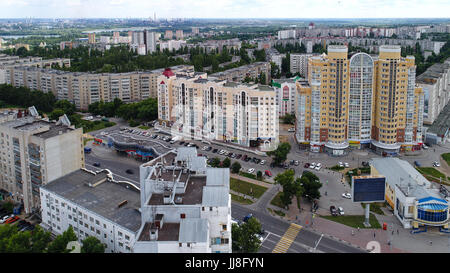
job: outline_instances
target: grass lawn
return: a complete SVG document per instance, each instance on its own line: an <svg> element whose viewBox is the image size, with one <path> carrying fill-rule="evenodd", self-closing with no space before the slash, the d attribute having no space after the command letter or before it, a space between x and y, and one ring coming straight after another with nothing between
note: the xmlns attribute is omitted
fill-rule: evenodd
<svg viewBox="0 0 450 273"><path fill-rule="evenodd" d="M336 171L340 171L346 168L344 167L339 167L339 165L336 165L330 168L330 170Z"/></svg>
<svg viewBox="0 0 450 273"><path fill-rule="evenodd" d="M143 130L147 130L151 128L148 126L140 125L142 126L137 127Z"/></svg>
<svg viewBox="0 0 450 273"><path fill-rule="evenodd" d="M381 206L385 206L384 205L383 203L371 203L370 206L370 211L375 213L379 215L385 215L383 211L381 210ZM364 209L365 208L365 204L361 203L361 205Z"/></svg>
<svg viewBox="0 0 450 273"><path fill-rule="evenodd" d="M320 216L320 217L333 221L349 226L355 228L366 228L363 223L365 219L364 215L346 215L342 216ZM373 214L370 214L369 221L371 225L370 229L371 228L377 228L377 229L381 228L381 225Z"/></svg>
<svg viewBox="0 0 450 273"><path fill-rule="evenodd" d="M242 193L257 198L261 197L267 189L267 188L262 186L243 181L234 178L230 178L230 189L236 192Z"/></svg>
<svg viewBox="0 0 450 273"><path fill-rule="evenodd" d="M86 145L86 143L95 139L91 138L84 138L83 141L85 147Z"/></svg>
<svg viewBox="0 0 450 273"><path fill-rule="evenodd" d="M441 176L445 181L446 177L444 174L432 167L417 167L420 173L428 175L435 177L439 179Z"/></svg>
<svg viewBox="0 0 450 273"><path fill-rule="evenodd" d="M441 157L446 161L449 166L450 164L450 153L443 153L445 154L441 154Z"/></svg>
<svg viewBox="0 0 450 273"><path fill-rule="evenodd" d="M257 178L255 174L251 174L246 172L242 172L242 170L239 174L239 175L249 178L257 180Z"/></svg>
<svg viewBox="0 0 450 273"><path fill-rule="evenodd" d="M247 205L252 204L254 203L249 199L245 199L242 197L231 193L231 197L232 201L233 201L243 204Z"/></svg>
<svg viewBox="0 0 450 273"><path fill-rule="evenodd" d="M276 206L280 208L284 208L284 204L283 206L281 199L282 192L278 192L276 196L271 200L270 204Z"/></svg>
<svg viewBox="0 0 450 273"><path fill-rule="evenodd" d="M274 213L280 216L284 217L285 215L285 213L281 211L277 210L273 210L270 208L267 209L272 213Z"/></svg>

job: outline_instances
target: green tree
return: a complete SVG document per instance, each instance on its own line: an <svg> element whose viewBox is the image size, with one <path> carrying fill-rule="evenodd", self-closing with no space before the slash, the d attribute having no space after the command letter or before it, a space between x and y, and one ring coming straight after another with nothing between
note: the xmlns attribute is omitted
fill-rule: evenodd
<svg viewBox="0 0 450 273"><path fill-rule="evenodd" d="M45 252L46 249L51 241L51 236L50 232L44 231L40 226L36 226L32 233L31 242L32 240L31 251L33 253L41 253Z"/></svg>
<svg viewBox="0 0 450 273"><path fill-rule="evenodd" d="M4 203L3 202L3 207L6 211L7 212L10 214L13 212L14 205L13 202L9 201L8 201Z"/></svg>
<svg viewBox="0 0 450 273"><path fill-rule="evenodd" d="M321 196L319 189L322 187L322 183L320 181L317 176L309 172L305 172L300 179L299 183L302 183L302 187L304 188L303 195L304 196L308 198L308 200L312 201L314 199L319 199Z"/></svg>
<svg viewBox="0 0 450 273"><path fill-rule="evenodd" d="M101 241L95 237L91 236L88 236L87 238L82 241L81 253L104 253L105 249L105 245L101 243Z"/></svg>
<svg viewBox="0 0 450 273"><path fill-rule="evenodd" d="M282 122L285 124L289 124L294 125L296 119L295 114L293 114L287 113L285 116L281 117Z"/></svg>
<svg viewBox="0 0 450 273"><path fill-rule="evenodd" d="M267 155L272 157L273 160L276 165L277 163L277 165L285 161L287 157L287 155L290 151L291 147L290 143L284 142L278 145L277 149L267 152Z"/></svg>
<svg viewBox="0 0 450 273"><path fill-rule="evenodd" d="M231 161L228 157L224 159L222 165L223 168L229 168L231 164Z"/></svg>
<svg viewBox="0 0 450 273"><path fill-rule="evenodd" d="M257 235L261 230L261 225L259 221L255 217L251 217L247 222L240 225L234 224L232 226L232 251L236 253L255 253L260 249L261 243L257 236Z"/></svg>
<svg viewBox="0 0 450 273"><path fill-rule="evenodd" d="M263 173L262 175L262 173L259 169L257 173L257 178L258 180L262 180Z"/></svg>
<svg viewBox="0 0 450 273"><path fill-rule="evenodd" d="M279 174L274 178L275 182L281 185L283 189L283 191L280 197L281 201L285 207L287 207L292 203L292 199L294 195L300 197L304 190L303 187L300 182L301 181L295 181L294 178L294 171L292 170L288 170L284 172Z"/></svg>
<svg viewBox="0 0 450 273"><path fill-rule="evenodd" d="M70 226L67 230L63 232L63 234L57 236L54 241L51 242L48 247L48 253L69 253L71 250L66 249L68 243L72 241L76 241L78 240L75 233L74 232L72 226Z"/></svg>
<svg viewBox="0 0 450 273"><path fill-rule="evenodd" d="M221 162L219 158L216 157L212 159L210 165L212 166L210 167L215 167L215 168L219 167Z"/></svg>
<svg viewBox="0 0 450 273"><path fill-rule="evenodd" d="M240 163L237 161L235 161L231 166L231 172L234 173L239 173L240 169L242 168Z"/></svg>
<svg viewBox="0 0 450 273"><path fill-rule="evenodd" d="M50 120L58 120L59 117L65 114L64 110L57 108L58 109L54 109L48 116Z"/></svg>

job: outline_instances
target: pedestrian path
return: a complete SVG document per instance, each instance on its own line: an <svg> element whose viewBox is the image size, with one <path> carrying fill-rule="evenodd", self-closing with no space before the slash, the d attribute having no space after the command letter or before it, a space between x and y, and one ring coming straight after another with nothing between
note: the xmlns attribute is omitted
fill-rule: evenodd
<svg viewBox="0 0 450 273"><path fill-rule="evenodd" d="M272 253L286 253L289 248L295 239L300 230L301 230L302 226L292 223L286 232L277 244L273 250Z"/></svg>

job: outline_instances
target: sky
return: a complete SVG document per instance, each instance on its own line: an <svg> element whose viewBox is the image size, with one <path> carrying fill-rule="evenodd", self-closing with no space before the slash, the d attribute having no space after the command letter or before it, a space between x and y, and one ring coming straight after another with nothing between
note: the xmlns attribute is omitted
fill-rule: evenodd
<svg viewBox="0 0 450 273"><path fill-rule="evenodd" d="M158 18L450 18L450 0L314 0L169 0L38 0L0 0L0 18L22 18L26 17L41 18L144 18L153 17L155 12Z"/></svg>

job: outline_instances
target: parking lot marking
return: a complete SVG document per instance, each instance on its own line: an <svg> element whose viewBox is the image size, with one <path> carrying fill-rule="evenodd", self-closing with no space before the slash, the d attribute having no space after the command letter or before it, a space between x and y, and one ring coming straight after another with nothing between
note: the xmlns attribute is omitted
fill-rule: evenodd
<svg viewBox="0 0 450 273"><path fill-rule="evenodd" d="M272 253L286 253L289 248L295 239L300 230L301 230L302 226L292 223L273 250Z"/></svg>

